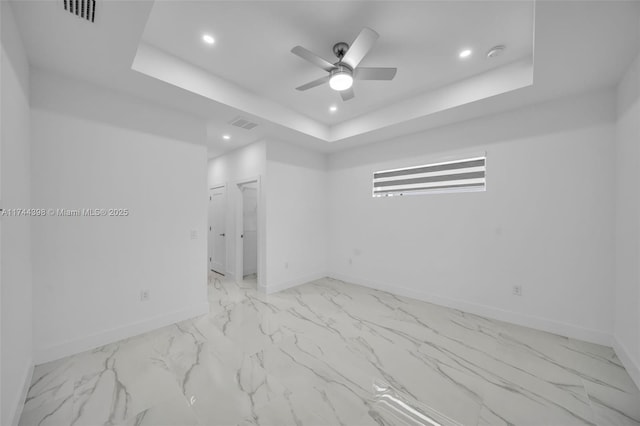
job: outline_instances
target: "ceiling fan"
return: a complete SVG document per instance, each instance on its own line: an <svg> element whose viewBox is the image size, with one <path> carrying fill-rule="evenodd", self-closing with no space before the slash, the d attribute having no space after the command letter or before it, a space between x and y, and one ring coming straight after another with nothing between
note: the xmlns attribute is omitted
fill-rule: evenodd
<svg viewBox="0 0 640 426"><path fill-rule="evenodd" d="M332 89L340 92L343 101L351 100L354 96L352 85L354 80L392 80L396 74L397 68L379 68L357 67L362 60L371 49L379 36L376 32L366 26L361 31L350 47L346 42L336 43L333 47L333 52L338 58L337 63L332 63L301 46L294 47L291 52L328 72L330 74L296 88L296 90L304 91L328 82Z"/></svg>

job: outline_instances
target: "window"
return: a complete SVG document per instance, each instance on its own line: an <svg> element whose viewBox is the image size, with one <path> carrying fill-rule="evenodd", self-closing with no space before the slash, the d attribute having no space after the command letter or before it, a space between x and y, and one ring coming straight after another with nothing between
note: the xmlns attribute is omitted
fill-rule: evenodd
<svg viewBox="0 0 640 426"><path fill-rule="evenodd" d="M375 172L373 176L373 197L453 192L485 191L486 156L482 156L451 161L442 162L407 168Z"/></svg>

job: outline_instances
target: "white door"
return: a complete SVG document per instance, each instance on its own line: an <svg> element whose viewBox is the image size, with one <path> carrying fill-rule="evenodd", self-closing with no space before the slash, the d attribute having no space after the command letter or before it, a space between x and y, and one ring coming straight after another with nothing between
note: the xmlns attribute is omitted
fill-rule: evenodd
<svg viewBox="0 0 640 426"><path fill-rule="evenodd" d="M225 271L226 257L226 200L224 187L210 189L209 216L209 269L224 275Z"/></svg>

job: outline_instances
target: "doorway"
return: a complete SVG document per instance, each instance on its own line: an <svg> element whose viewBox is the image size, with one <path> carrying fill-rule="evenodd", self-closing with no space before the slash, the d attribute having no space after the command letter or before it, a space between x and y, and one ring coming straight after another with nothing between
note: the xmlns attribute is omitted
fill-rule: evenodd
<svg viewBox="0 0 640 426"><path fill-rule="evenodd" d="M209 254L209 270L224 276L226 271L226 186L219 186L210 189L209 194L209 236L208 240Z"/></svg>
<svg viewBox="0 0 640 426"><path fill-rule="evenodd" d="M241 206L242 218L240 226L240 237L241 267L242 277L241 281L252 284L257 286L258 280L258 181L251 181L242 183L238 185L241 195Z"/></svg>

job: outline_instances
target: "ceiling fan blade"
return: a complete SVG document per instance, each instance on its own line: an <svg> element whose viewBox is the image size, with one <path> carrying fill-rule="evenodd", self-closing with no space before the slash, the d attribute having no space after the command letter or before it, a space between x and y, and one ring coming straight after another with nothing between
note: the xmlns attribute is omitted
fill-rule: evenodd
<svg viewBox="0 0 640 426"><path fill-rule="evenodd" d="M296 88L296 90L300 91L304 91L314 87L316 87L329 81L330 77L330 75L328 75L321 78L312 81Z"/></svg>
<svg viewBox="0 0 640 426"><path fill-rule="evenodd" d="M354 98L355 95L352 87L348 89L343 91L340 91L340 95L341 95L343 101L347 101L353 98Z"/></svg>
<svg viewBox="0 0 640 426"><path fill-rule="evenodd" d="M360 80L391 80L394 78L398 68L372 68L360 67L355 69L354 74L354 78Z"/></svg>
<svg viewBox="0 0 640 426"><path fill-rule="evenodd" d="M301 46L296 46L290 51L294 54L329 72L335 68L337 68L333 64L326 60L320 57L307 49Z"/></svg>
<svg viewBox="0 0 640 426"><path fill-rule="evenodd" d="M355 69L357 66L374 45L379 36L376 32L366 26L356 38L342 59L342 62L344 62L352 68Z"/></svg>

